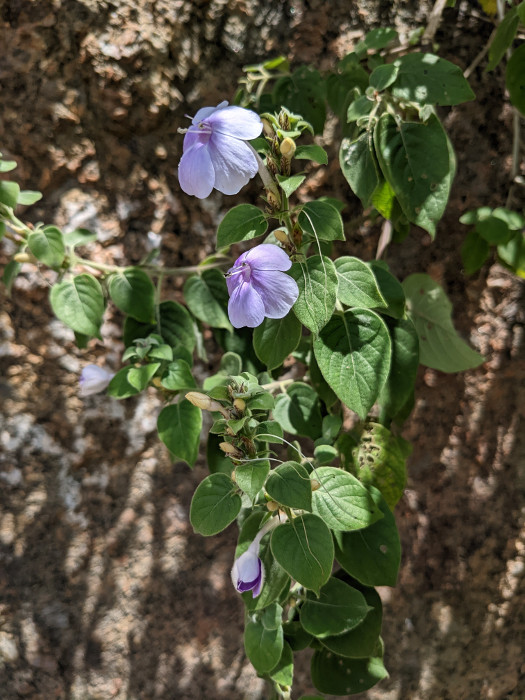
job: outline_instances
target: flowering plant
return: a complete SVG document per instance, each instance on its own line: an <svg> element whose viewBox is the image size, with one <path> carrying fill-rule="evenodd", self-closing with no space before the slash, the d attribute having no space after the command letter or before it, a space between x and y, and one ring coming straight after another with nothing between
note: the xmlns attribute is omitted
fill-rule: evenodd
<svg viewBox="0 0 525 700"><path fill-rule="evenodd" d="M65 232L52 225L29 226L17 217L16 206L35 203L39 193L21 192L15 181L0 182L0 236L9 241L13 255L2 276L8 290L23 264L45 265L57 273L49 299L56 316L75 331L80 348L98 336L108 300L124 314L122 365L115 374L92 364L84 368L79 382L82 397L103 390L116 399L125 399L153 387L165 400L157 422L158 434L174 461L196 464L204 416L208 427L206 454L210 473L195 490L190 513L191 525L202 536L216 535L237 520L240 528L237 550L232 557L232 582L246 606L245 650L257 673L268 680L276 697L291 698L294 653L312 647L312 681L320 693L346 695L366 690L387 675L383 660L381 600L374 587L395 585L401 552L393 511L404 489L409 446L399 432L413 405L418 364L451 373L478 366L483 360L454 330L449 302L443 289L426 274L415 274L400 282L382 257L392 240L402 241L412 224L434 236L447 202L455 167L454 153L434 106L455 105L475 97L459 68L432 54L411 52L387 63L383 55L396 36L394 30L374 31L326 77L304 66L291 75L283 62L248 67L248 74L274 78L273 90L252 92L254 81L245 80L234 104L199 108L185 132L177 175L183 192L203 199L215 190L230 196L259 174L263 207L242 202L228 211L217 226L217 254L195 266L169 269L147 258L137 266L104 265L79 256L77 248L97 237L87 230ZM328 107L341 121L340 167L373 224L384 223L376 259L367 262L353 256L346 239L351 225L342 218L345 203L334 198L311 200L297 192L314 168L328 165L328 154L312 137L322 130ZM220 366L198 386L192 367L206 326L223 352ZM161 280L167 275L184 276L183 303L161 297ZM500 245L521 240L515 220L507 222L508 236ZM488 235L477 215L475 235ZM0 171L8 172L15 164L3 160Z"/></svg>

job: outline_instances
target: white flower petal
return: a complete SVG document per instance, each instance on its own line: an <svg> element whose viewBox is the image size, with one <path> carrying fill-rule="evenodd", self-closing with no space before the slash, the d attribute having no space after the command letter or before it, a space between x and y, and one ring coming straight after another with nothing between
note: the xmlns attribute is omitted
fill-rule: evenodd
<svg viewBox="0 0 525 700"><path fill-rule="evenodd" d="M209 146L201 143L197 143L184 152L179 164L178 174L179 182L183 191L187 194L196 196L202 199L208 197L214 186L215 175L213 166L209 151Z"/></svg>
<svg viewBox="0 0 525 700"><path fill-rule="evenodd" d="M211 137L208 146L215 174L215 188L221 192L228 195L237 194L248 181L258 173L258 166L255 156L248 145L242 140L220 134L214 132Z"/></svg>

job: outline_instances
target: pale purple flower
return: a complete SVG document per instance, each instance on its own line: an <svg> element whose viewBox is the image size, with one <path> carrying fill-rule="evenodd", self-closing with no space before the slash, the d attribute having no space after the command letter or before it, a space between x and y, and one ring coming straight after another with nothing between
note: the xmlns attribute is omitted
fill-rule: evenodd
<svg viewBox="0 0 525 700"><path fill-rule="evenodd" d="M237 591L241 593L251 590L253 591L252 596L254 598L260 594L264 582L265 574L263 564L257 553L259 549L258 542L256 546L253 550L253 542L249 549L240 556L235 562L231 572L231 576L233 584Z"/></svg>
<svg viewBox="0 0 525 700"><path fill-rule="evenodd" d="M93 394L100 393L106 389L114 374L94 364L89 364L82 369L79 381L79 396L84 397Z"/></svg>
<svg viewBox="0 0 525 700"><path fill-rule="evenodd" d="M265 318L279 319L287 315L297 299L299 291L296 281L284 273L291 268L291 262L288 256L279 246L272 244L261 244L242 254L226 274L226 280L230 298L228 306L229 319L235 328L240 328L245 326L253 328L259 326Z"/></svg>
<svg viewBox="0 0 525 700"><path fill-rule="evenodd" d="M201 108L192 120L192 124L186 132L183 144L183 155L179 163L178 176L181 187L184 192L202 199L210 195L214 188L225 194L237 194L246 183L257 174L258 164L255 153L245 141L258 137L263 129L260 117L255 112L236 106L229 106L225 100L216 107Z"/></svg>

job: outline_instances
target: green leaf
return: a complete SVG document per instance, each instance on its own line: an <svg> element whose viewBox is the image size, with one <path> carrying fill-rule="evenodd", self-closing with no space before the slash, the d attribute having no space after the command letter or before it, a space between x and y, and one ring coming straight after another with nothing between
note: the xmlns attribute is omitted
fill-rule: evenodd
<svg viewBox="0 0 525 700"><path fill-rule="evenodd" d="M111 380L108 386L107 393L110 396L117 399L126 399L139 393L140 389L130 383L128 379L128 374L131 368L133 367L127 366L119 370Z"/></svg>
<svg viewBox="0 0 525 700"><path fill-rule="evenodd" d="M274 630L267 630L260 621L255 621L249 620L246 625L244 636L244 644L246 653L250 661L258 673L268 673L277 665L281 657L284 643L282 626Z"/></svg>
<svg viewBox="0 0 525 700"><path fill-rule="evenodd" d="M419 338L420 364L445 372L458 372L479 366L485 360L482 356L470 348L459 336L452 323L452 305L442 288L426 274L414 274L405 279L402 286L406 295L409 315L415 326Z"/></svg>
<svg viewBox="0 0 525 700"><path fill-rule="evenodd" d="M241 241L246 241L262 235L266 232L268 226L266 218L263 212L258 208L250 204L240 204L231 209L220 222L217 233L217 247L220 248L228 246Z"/></svg>
<svg viewBox="0 0 525 700"><path fill-rule="evenodd" d="M337 295L339 300L344 304L351 306L357 306L367 308L386 307L387 305L381 294L375 277L369 266L357 258L348 256L344 256L339 258L335 261L335 265L338 278L338 290Z"/></svg>
<svg viewBox="0 0 525 700"><path fill-rule="evenodd" d="M184 286L184 297L188 307L192 314L201 321L215 328L232 329L227 312L228 299L229 297L224 275L215 269L205 270L201 275L188 278Z"/></svg>
<svg viewBox="0 0 525 700"><path fill-rule="evenodd" d="M355 48L356 54L361 58L366 54L368 50L377 51L387 47L391 43L397 39L398 35L397 31L389 27L380 27L374 29L367 33L363 39L359 41Z"/></svg>
<svg viewBox="0 0 525 700"><path fill-rule="evenodd" d="M486 240L478 234L476 230L472 230L467 235L461 249L461 255L464 269L466 274L469 275L480 269L489 256L490 252L490 247Z"/></svg>
<svg viewBox="0 0 525 700"><path fill-rule="evenodd" d="M463 74L462 70L454 64L438 56L428 53L412 53L404 56L393 63L399 67L397 78L391 88L393 95L402 100L416 102L421 104L456 105L466 101L473 100L475 96Z"/></svg>
<svg viewBox="0 0 525 700"><path fill-rule="evenodd" d="M195 531L205 536L210 536L222 531L236 518L241 508L242 502L241 497L236 492L236 486L228 474L216 473L207 477L199 484L192 498L190 509L190 521Z"/></svg>
<svg viewBox="0 0 525 700"><path fill-rule="evenodd" d="M50 302L54 313L60 320L75 331L86 335L99 337L99 329L104 311L104 299L100 283L90 274L81 274L70 280L65 280L54 285L50 292Z"/></svg>
<svg viewBox="0 0 525 700"><path fill-rule="evenodd" d="M49 267L58 267L62 264L65 254L65 247L62 232L56 226L47 226L42 229L37 230L30 233L27 240L28 247L35 257Z"/></svg>
<svg viewBox="0 0 525 700"><path fill-rule="evenodd" d="M364 428L357 447L353 451L354 462L357 466L356 476L366 485L372 485L379 489L390 508L393 509L401 497L406 481L406 459L410 452L410 444L400 437L394 435L384 426L378 423L369 422Z"/></svg>
<svg viewBox="0 0 525 700"><path fill-rule="evenodd" d="M73 248L77 246L85 245L97 239L97 234L86 229L80 228L64 234L64 240L66 245Z"/></svg>
<svg viewBox="0 0 525 700"><path fill-rule="evenodd" d="M185 360L181 359L176 359L168 365L162 376L161 381L162 386L170 391L177 391L194 388L196 387L196 383L191 372L191 368Z"/></svg>
<svg viewBox="0 0 525 700"><path fill-rule="evenodd" d="M302 208L298 218L298 222L303 231L313 236L315 240L324 240L328 241L337 240L345 240L342 218L338 210L330 204L324 201L315 200L311 202L307 202Z"/></svg>
<svg viewBox="0 0 525 700"><path fill-rule="evenodd" d="M306 179L306 175L299 175L287 176L277 175L277 179L281 188L284 192L287 197L290 197Z"/></svg>
<svg viewBox="0 0 525 700"><path fill-rule="evenodd" d="M370 86L374 88L378 91L383 91L395 81L398 75L400 67L398 63L393 63L389 64L385 64L377 66L370 75Z"/></svg>
<svg viewBox="0 0 525 700"><path fill-rule="evenodd" d="M297 462L287 461L280 465L271 472L266 483L265 489L270 497L278 503L287 507L310 511L312 506L312 494L310 477L306 468Z"/></svg>
<svg viewBox="0 0 525 700"><path fill-rule="evenodd" d="M155 288L150 278L144 271L133 267L131 267L110 276L108 286L111 299L120 310L139 321L146 323L151 323L155 316L154 304L155 296Z"/></svg>
<svg viewBox="0 0 525 700"><path fill-rule="evenodd" d="M325 96L325 90L324 79L318 71L308 66L302 66L291 75L280 78L275 82L272 97L277 112L283 106L296 114L300 115L311 124L314 129L315 133L322 133L326 117Z"/></svg>
<svg viewBox="0 0 525 700"><path fill-rule="evenodd" d="M493 214L476 223L475 231L489 244L503 244L508 242L512 235L512 231L505 220L499 216Z"/></svg>
<svg viewBox="0 0 525 700"><path fill-rule="evenodd" d="M20 189L17 183L8 181L0 181L0 204L4 204L4 205L13 209L16 207L20 191Z"/></svg>
<svg viewBox="0 0 525 700"><path fill-rule="evenodd" d="M327 466L317 468L312 474L312 478L316 479L321 486L312 493L312 509L327 525L331 530L338 531L358 530L367 527L382 517L381 512L374 502L373 498L363 484L355 477L342 469Z"/></svg>
<svg viewBox="0 0 525 700"><path fill-rule="evenodd" d="M282 619L283 615L283 609L281 605L275 602L265 608L260 618L262 623L266 629L278 629L283 623Z"/></svg>
<svg viewBox="0 0 525 700"><path fill-rule="evenodd" d="M156 362L138 367L133 366L128 368L127 379L130 385L139 391L143 391L148 386L150 381L160 366L160 362Z"/></svg>
<svg viewBox="0 0 525 700"><path fill-rule="evenodd" d="M369 116L373 109L375 103L365 95L360 95L350 103L347 112L347 121L352 122L357 121L362 118Z"/></svg>
<svg viewBox="0 0 525 700"><path fill-rule="evenodd" d="M239 488L246 493L253 502L264 485L267 476L270 470L270 466L268 460L261 459L254 462L237 466L235 470L235 480Z"/></svg>
<svg viewBox="0 0 525 700"><path fill-rule="evenodd" d="M289 644L285 640L282 655L277 665L268 673L274 682L282 686L291 686L293 681L293 653Z"/></svg>
<svg viewBox="0 0 525 700"><path fill-rule="evenodd" d="M508 48L512 45L519 23L519 19L515 6L508 11L503 19L498 26L495 34L490 46L488 55L489 59L485 71L492 71L500 62Z"/></svg>
<svg viewBox="0 0 525 700"><path fill-rule="evenodd" d="M311 160L322 165L327 165L328 161L328 157L326 151L320 146L316 144L305 145L297 146L296 150L294 154L294 158L299 159Z"/></svg>
<svg viewBox="0 0 525 700"><path fill-rule="evenodd" d="M17 165L16 161L4 161L0 159L0 173L8 172L14 170L17 166Z"/></svg>
<svg viewBox="0 0 525 700"><path fill-rule="evenodd" d="M506 84L511 103L520 111L522 115L525 115L525 43L522 43L512 54L507 64L506 71Z"/></svg>
<svg viewBox="0 0 525 700"><path fill-rule="evenodd" d="M364 207L369 206L372 196L380 182L378 168L373 151L373 147L370 134L364 131L355 141L345 137L341 143L339 158L342 172L352 190L360 199Z"/></svg>
<svg viewBox="0 0 525 700"><path fill-rule="evenodd" d="M193 351L196 341L193 323L189 314L183 306L173 301L165 301L160 304L160 310L159 327L160 333L166 342L173 348L180 344L187 348L191 352Z"/></svg>
<svg viewBox="0 0 525 700"><path fill-rule="evenodd" d="M202 414L200 409L185 399L177 403L169 405L162 409L158 417L157 426L159 436L174 458L184 461L190 466L194 466L198 455L200 435L202 424ZM216 534L210 532L207 534Z"/></svg>
<svg viewBox="0 0 525 700"><path fill-rule="evenodd" d="M279 367L298 345L301 337L302 329L301 324L293 312L291 310L284 318L278 319L265 318L262 324L255 328L253 336L253 344L255 352L258 358L266 365L269 370Z"/></svg>
<svg viewBox="0 0 525 700"><path fill-rule="evenodd" d="M5 267L2 276L2 281L6 288L7 294L10 297L13 283L19 273L21 269L22 265L14 260L11 260Z"/></svg>
<svg viewBox="0 0 525 700"><path fill-rule="evenodd" d="M371 608L365 618L359 625L348 632L337 636L326 637L321 640L322 645L337 655L350 658L366 658L371 656L377 647L382 621L382 605L381 600L374 588L363 587L361 591L367 604Z"/></svg>
<svg viewBox="0 0 525 700"><path fill-rule="evenodd" d="M313 344L315 355L323 376L342 402L364 419L376 400L387 379L390 368L391 354L391 341L385 322L373 311L365 309L347 310L343 315L334 316L321 332Z"/></svg>
<svg viewBox="0 0 525 700"><path fill-rule="evenodd" d="M282 427L285 431L295 435L316 439L322 435L322 421L318 397L315 391L308 384L297 382L290 385L285 393L277 395L273 414L274 418Z"/></svg>
<svg viewBox="0 0 525 700"><path fill-rule="evenodd" d="M366 659L352 659L340 657L325 649L315 651L311 663L311 677L316 688L323 693L338 695L347 695L364 692L389 675L388 674L381 658L373 657Z"/></svg>
<svg viewBox="0 0 525 700"><path fill-rule="evenodd" d="M414 389L419 361L419 344L417 332L412 322L408 319L385 319L390 332L392 343L392 356L391 369L386 383L379 398L379 402L388 415L393 418L399 413L408 400Z"/></svg>
<svg viewBox="0 0 525 700"><path fill-rule="evenodd" d="M382 313L387 314L395 318L402 318L405 314L405 295L401 284L388 270L386 265L380 261L373 261L368 263L376 279L381 294L388 306Z"/></svg>
<svg viewBox="0 0 525 700"><path fill-rule="evenodd" d="M394 191L403 212L410 221L420 226L434 236L437 223L445 210L451 185L455 170L454 160L449 151L449 141L438 118L432 114L427 123L405 122L398 124L390 114L385 114L378 120L374 134L376 152L382 172Z"/></svg>
<svg viewBox="0 0 525 700"><path fill-rule="evenodd" d="M300 651L308 647L311 643L313 639L312 635L306 632L299 621L294 620L294 621L285 622L283 625L284 636L286 641L290 644L291 649L294 651Z"/></svg>
<svg viewBox="0 0 525 700"><path fill-rule="evenodd" d="M359 591L338 579L331 577L325 585L321 588L319 598L317 598L309 592L300 612L300 621L306 631L318 638L341 634L355 628L367 615L369 608L363 595Z"/></svg>
<svg viewBox="0 0 525 700"><path fill-rule="evenodd" d="M507 244L499 245L497 249L498 255L503 262L510 267L515 274L522 278L525 278L525 234L519 230Z"/></svg>
<svg viewBox="0 0 525 700"><path fill-rule="evenodd" d="M288 574L302 585L317 592L328 579L330 575L333 563L333 544L329 529L320 518L312 514L304 514L288 522L278 526L271 533L271 549L276 560Z"/></svg>
<svg viewBox="0 0 525 700"><path fill-rule="evenodd" d="M220 449L219 444L224 441L224 437L209 433L206 445L206 462L209 469L210 473L223 473L230 476L233 472L234 466L231 460Z"/></svg>
<svg viewBox="0 0 525 700"><path fill-rule="evenodd" d="M394 516L379 491L372 486L370 490L373 499L382 512L384 517L365 529L354 532L334 532L336 558L346 572L365 585L372 586L395 586L399 569L401 554L401 546Z"/></svg>
<svg viewBox="0 0 525 700"><path fill-rule="evenodd" d="M338 281L334 264L328 257L316 255L308 258L304 263L294 263L288 273L296 280L299 290L299 296L293 308L295 314L301 323L317 335L330 319L335 308L337 287Z"/></svg>
<svg viewBox="0 0 525 700"><path fill-rule="evenodd" d="M0 241L4 238L6 231L6 227L4 222L0 221Z"/></svg>
<svg viewBox="0 0 525 700"><path fill-rule="evenodd" d="M25 190L21 191L18 197L18 204L28 206L32 205L38 201L42 200L42 193L37 191Z"/></svg>

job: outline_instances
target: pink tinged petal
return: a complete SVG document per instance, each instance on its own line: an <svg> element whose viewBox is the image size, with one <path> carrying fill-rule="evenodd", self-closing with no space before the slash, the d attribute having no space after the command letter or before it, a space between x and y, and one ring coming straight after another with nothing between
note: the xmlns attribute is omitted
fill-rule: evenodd
<svg viewBox="0 0 525 700"><path fill-rule="evenodd" d="M254 112L250 110L236 106L229 106L217 110L205 120L212 126L214 133L219 133L240 139L247 140L253 139L259 136L262 131L262 122L259 116Z"/></svg>
<svg viewBox="0 0 525 700"><path fill-rule="evenodd" d="M251 249L244 254L244 261L249 263L253 270L262 270L285 271L289 270L292 264L287 254L279 246L272 244L261 244ZM239 263L240 257L236 263Z"/></svg>
<svg viewBox="0 0 525 700"><path fill-rule="evenodd" d="M299 292L298 286L294 279L282 272L276 271L263 271L253 270L251 278L252 287L259 293L264 305L264 315L269 318L277 319L285 317L298 298Z"/></svg>
<svg viewBox="0 0 525 700"><path fill-rule="evenodd" d="M208 197L214 186L215 174L208 146L198 143L185 151L180 161L178 172L179 182L183 191L187 194L195 196L202 199Z"/></svg>
<svg viewBox="0 0 525 700"><path fill-rule="evenodd" d="M258 170L257 162L254 154L248 145L241 140L213 132L208 147L215 173L215 188L227 195L237 194L244 185L257 174Z"/></svg>
<svg viewBox="0 0 525 700"><path fill-rule="evenodd" d="M252 328L259 326L264 321L265 311L265 307L261 298L257 291L253 289L250 283L243 281L232 291L228 305L228 314L230 321L235 328L240 328L246 326Z"/></svg>

